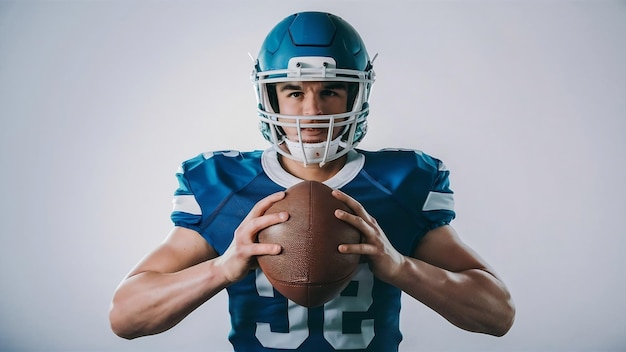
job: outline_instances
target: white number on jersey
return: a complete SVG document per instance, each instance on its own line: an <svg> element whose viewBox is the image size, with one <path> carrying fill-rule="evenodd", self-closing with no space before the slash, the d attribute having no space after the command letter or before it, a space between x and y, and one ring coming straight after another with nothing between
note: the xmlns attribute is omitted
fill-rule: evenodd
<svg viewBox="0 0 626 352"><path fill-rule="evenodd" d="M361 264L352 280L358 282L357 296L339 296L324 305L324 337L334 348L340 350L365 349L374 338L374 323L373 319L362 320L360 333L343 333L343 312L366 312L372 304L373 276L366 264ZM307 324L308 314L308 309L288 300L287 314L289 325L289 331L285 333L271 331L269 323L257 322L256 337L265 348L297 349L309 336L309 329ZM256 269L256 281L257 291L261 297L274 297L274 292L272 286L261 270Z"/></svg>
<svg viewBox="0 0 626 352"><path fill-rule="evenodd" d="M299 305L291 301L288 301L287 313L289 325L289 332L285 333L276 332L272 332L269 323L257 322L257 326L255 335L263 346L269 348L296 349L304 342L309 335L308 326L307 327L308 312L307 308ZM267 278L260 269L256 269L256 281L257 291L261 297L274 297L274 292L272 286Z"/></svg>

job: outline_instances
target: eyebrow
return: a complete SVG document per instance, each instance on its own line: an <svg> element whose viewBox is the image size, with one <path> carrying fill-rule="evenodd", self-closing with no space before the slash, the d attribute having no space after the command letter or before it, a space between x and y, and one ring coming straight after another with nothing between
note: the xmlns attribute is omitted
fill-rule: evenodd
<svg viewBox="0 0 626 352"><path fill-rule="evenodd" d="M347 85L343 82L327 82L323 83L323 89L333 90L340 89L347 90ZM281 87L280 86L280 91L293 90L303 90L302 85L301 85L297 83L288 83Z"/></svg>

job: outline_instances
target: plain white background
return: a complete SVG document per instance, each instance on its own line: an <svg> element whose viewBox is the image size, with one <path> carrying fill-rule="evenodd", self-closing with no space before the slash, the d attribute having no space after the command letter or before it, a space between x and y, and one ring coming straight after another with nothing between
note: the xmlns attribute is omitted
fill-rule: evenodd
<svg viewBox="0 0 626 352"><path fill-rule="evenodd" d="M303 10L326 10L342 16L359 30L371 54L379 53L375 66L378 76L371 103L370 130L361 148L403 147L421 149L446 161L456 195L458 218L453 223L465 241L491 263L510 288L518 309L516 324L505 337L498 338L461 331L419 303L404 297L401 323L405 336L401 351L620 351L626 349L624 252L626 97L626 3L622 1L231 1L0 1L0 351L228 351L228 313L225 293L208 302L170 332L127 342L113 335L108 326L108 308L114 288L137 261L164 238L170 227L171 196L176 186L174 174L180 162L203 151L227 149L263 149L267 146L258 133L248 51L255 56L267 31L285 16Z"/></svg>

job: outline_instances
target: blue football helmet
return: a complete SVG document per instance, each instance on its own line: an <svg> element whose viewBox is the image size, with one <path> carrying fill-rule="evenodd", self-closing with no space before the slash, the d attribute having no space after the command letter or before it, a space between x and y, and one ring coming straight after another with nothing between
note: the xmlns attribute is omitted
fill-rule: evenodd
<svg viewBox="0 0 626 352"><path fill-rule="evenodd" d="M372 64L360 35L352 26L341 18L332 14L317 12L302 12L291 15L280 22L270 31L262 45L251 76L256 92L261 133L277 152L286 157L308 164L317 164L321 166L344 155L357 146L366 134L369 109L368 101L375 76ZM275 83L292 81L338 81L345 82L352 87L346 113L331 115L315 115L315 123L303 124L302 119L310 121L311 117L280 114L276 100ZM288 140L281 126L286 126L298 128L328 128L328 135L325 142L317 143L304 143L301 139L297 142ZM338 138L332 139L333 128L342 128L342 133Z"/></svg>

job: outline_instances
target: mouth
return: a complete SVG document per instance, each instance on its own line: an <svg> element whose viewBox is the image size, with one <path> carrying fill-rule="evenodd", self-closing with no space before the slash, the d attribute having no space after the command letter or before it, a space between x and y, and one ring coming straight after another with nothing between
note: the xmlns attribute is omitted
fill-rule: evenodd
<svg viewBox="0 0 626 352"><path fill-rule="evenodd" d="M325 141L328 133L328 129L320 128L305 128L301 130L301 138L304 143L317 143Z"/></svg>

